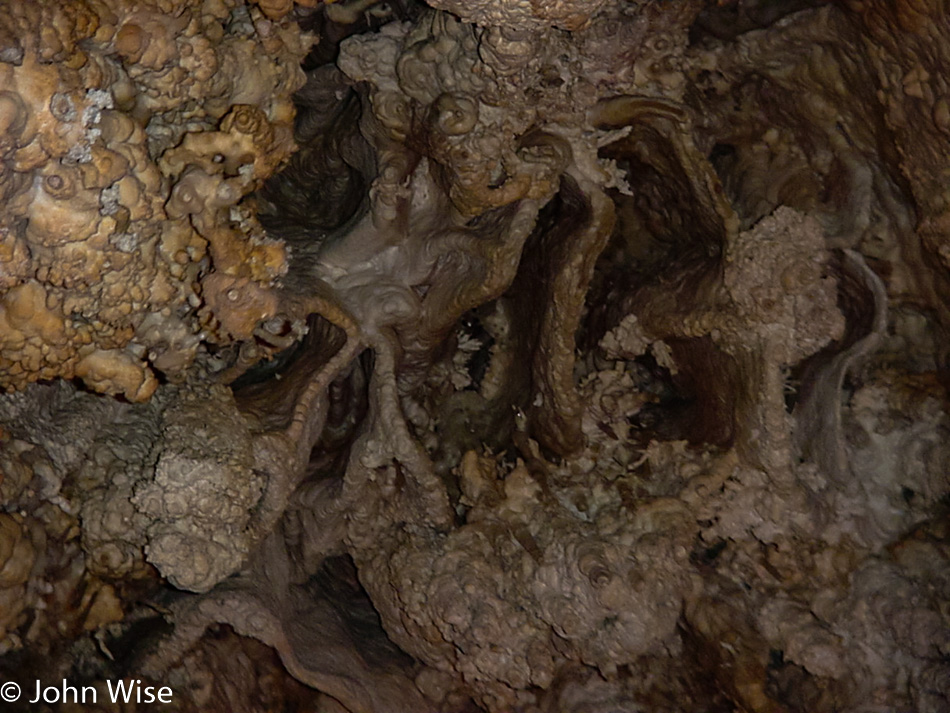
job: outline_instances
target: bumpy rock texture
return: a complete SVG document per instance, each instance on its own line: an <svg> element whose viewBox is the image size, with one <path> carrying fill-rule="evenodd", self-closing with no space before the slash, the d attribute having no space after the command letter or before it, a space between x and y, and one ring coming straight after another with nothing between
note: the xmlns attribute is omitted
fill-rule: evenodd
<svg viewBox="0 0 950 713"><path fill-rule="evenodd" d="M9 392L0 401L0 670L7 680L62 679L99 686L126 675L174 687L176 710L456 711L734 711L950 711L950 426L945 388L950 347L950 196L947 192L949 21L940 2L516 0L268 1L0 3L0 382Z"/></svg>
<svg viewBox="0 0 950 713"><path fill-rule="evenodd" d="M0 166L0 194L4 203L0 231L4 268L0 283L0 385L15 389L35 380L78 377L93 390L143 402L156 390L158 375L180 380L202 349L250 337L260 321L276 316L275 281L287 268L283 245L267 237L240 199L258 186L293 151L291 94L304 80L298 65L308 46L292 22L268 20L257 7L234 2L79 3L4 3L0 8Z"/></svg>

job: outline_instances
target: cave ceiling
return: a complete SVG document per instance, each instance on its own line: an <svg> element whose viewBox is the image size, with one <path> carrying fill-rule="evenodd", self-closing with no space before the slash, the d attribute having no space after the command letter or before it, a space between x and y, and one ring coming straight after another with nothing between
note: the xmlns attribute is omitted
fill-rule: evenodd
<svg viewBox="0 0 950 713"><path fill-rule="evenodd" d="M73 711L64 692L26 704L36 682L90 687L99 697L81 710L119 711L107 698L117 680L173 690L169 711L312 711L322 713L950 712L950 425L946 413L950 338L950 14L939 0L212 0L0 0L0 679L23 685L22 711Z"/></svg>

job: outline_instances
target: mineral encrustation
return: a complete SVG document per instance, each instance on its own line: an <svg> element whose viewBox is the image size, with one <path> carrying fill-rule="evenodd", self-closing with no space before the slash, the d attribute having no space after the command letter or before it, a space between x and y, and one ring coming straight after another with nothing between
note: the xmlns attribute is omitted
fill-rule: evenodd
<svg viewBox="0 0 950 713"><path fill-rule="evenodd" d="M950 432L946 393L950 352L950 16L937 0L843 0L473 0L0 0L0 388L0 680L63 680L103 692L91 710L112 711L104 692L120 678L171 687L174 711L318 711L324 713L799 712L950 711ZM67 701L50 701L35 710L74 710Z"/></svg>

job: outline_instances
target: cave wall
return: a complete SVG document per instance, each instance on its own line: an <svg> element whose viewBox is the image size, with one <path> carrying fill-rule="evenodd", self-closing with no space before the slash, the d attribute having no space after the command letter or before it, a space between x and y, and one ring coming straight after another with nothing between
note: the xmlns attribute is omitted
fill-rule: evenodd
<svg viewBox="0 0 950 713"><path fill-rule="evenodd" d="M940 2L561 0L545 2L185 0L38 2L0 1L0 418L0 670L8 680L67 679L76 686L136 676L175 689L173 710L462 711L944 711L950 709L950 428L946 415L949 235L947 181L947 13Z"/></svg>

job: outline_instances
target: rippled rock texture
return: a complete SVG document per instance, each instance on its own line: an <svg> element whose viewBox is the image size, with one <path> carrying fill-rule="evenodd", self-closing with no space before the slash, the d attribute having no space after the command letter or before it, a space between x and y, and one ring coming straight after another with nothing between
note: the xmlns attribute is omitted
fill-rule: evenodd
<svg viewBox="0 0 950 713"><path fill-rule="evenodd" d="M174 711L446 712L686 711L695 712L950 711L950 429L946 409L950 276L948 18L940 2L525 0L371 0L5 1L0 6L0 378L0 655L4 679L98 685L130 676L174 688Z"/></svg>

